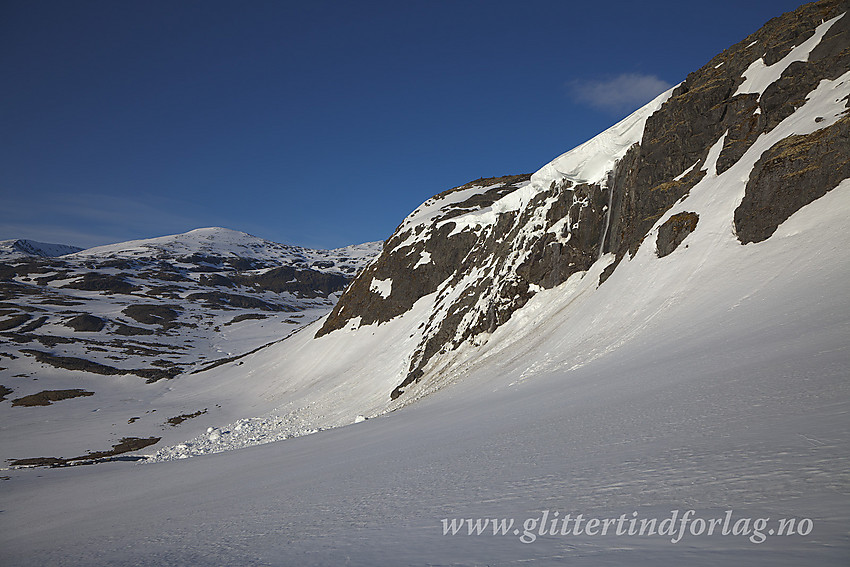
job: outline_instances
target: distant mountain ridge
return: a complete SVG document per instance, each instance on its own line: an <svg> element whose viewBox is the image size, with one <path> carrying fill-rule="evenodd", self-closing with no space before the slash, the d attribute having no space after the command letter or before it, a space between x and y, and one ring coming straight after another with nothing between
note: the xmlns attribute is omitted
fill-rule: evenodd
<svg viewBox="0 0 850 567"><path fill-rule="evenodd" d="M163 426L172 430L192 415L216 405L207 403L201 408L170 401L171 386L160 385L236 359L286 337L326 314L353 277L379 253L383 243L369 243L333 250L317 250L274 243L241 232L220 228L203 228L180 234L102 246L85 250L60 246L27 248L28 252L0 259L0 393L10 401L15 422L23 427L32 415L20 406L87 403L66 398L84 396L95 404L124 390L135 401L97 410L97 420L89 416L83 421L96 431L117 421L127 428L125 437L155 438ZM50 456L58 459L83 456L83 449L69 456L72 444ZM18 461L33 457L25 447L8 456ZM144 417L146 410L164 412L172 405L172 415ZM66 423L68 433L87 430L82 424ZM59 257L33 255L71 251ZM52 427L45 435L62 437ZM163 419L180 418L163 425Z"/></svg>
<svg viewBox="0 0 850 567"><path fill-rule="evenodd" d="M79 247L61 244L46 243L25 239L13 239L9 240L0 241L0 261L19 258L32 257L40 257L44 258L57 257L82 251L84 249Z"/></svg>
<svg viewBox="0 0 850 567"><path fill-rule="evenodd" d="M332 250L322 250L282 244L259 238L244 232L218 227L210 227L192 230L185 233L99 246L79 251L73 257L77 259L178 260L186 259L246 266L246 261L254 268L284 264L323 272L353 275L371 258L381 246L381 242L360 244Z"/></svg>

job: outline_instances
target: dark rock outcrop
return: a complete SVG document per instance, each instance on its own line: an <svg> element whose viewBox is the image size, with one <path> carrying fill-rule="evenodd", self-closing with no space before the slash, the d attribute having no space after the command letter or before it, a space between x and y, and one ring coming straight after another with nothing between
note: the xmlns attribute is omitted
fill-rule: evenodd
<svg viewBox="0 0 850 567"><path fill-rule="evenodd" d="M124 274L114 275L95 272L88 272L80 279L63 286L67 288L88 291L98 291L112 293L129 294L139 290L139 287L134 285L127 280L130 274Z"/></svg>
<svg viewBox="0 0 850 567"><path fill-rule="evenodd" d="M690 74L659 110L647 119L643 138L616 167L613 177L613 202L610 237L603 247L621 257L627 253L634 254L646 234L660 216L689 192L704 175L705 160L713 144L726 134L715 168L717 174L723 173L737 161L762 133L769 131L801 105L822 78L835 79L850 68L849 16L843 17L833 24L807 61L791 64L777 81L768 87L760 100L756 94L734 94L743 81L742 75L753 62L762 57L766 65L774 64L813 35L818 25L850 9L850 1L828 0L802 6L798 10L773 19L761 29L715 57L701 69ZM674 179L693 165L692 171L679 180Z"/></svg>
<svg viewBox="0 0 850 567"><path fill-rule="evenodd" d="M45 406L50 405L54 402L79 397L93 396L94 392L86 391L82 389L67 389L65 390L47 390L12 400L12 406L21 406L25 407L38 406Z"/></svg>
<svg viewBox="0 0 850 567"><path fill-rule="evenodd" d="M407 312L419 298L437 293L442 315L431 317L424 325L422 341L413 353L407 377L391 395L395 398L423 375L425 366L438 351L451 349L478 334L492 331L503 323L535 293L534 289L555 287L574 274L588 269L598 257L600 237L605 228L608 193L598 184L560 183L531 196L527 204L515 211L489 218L494 203L529 185L529 175L481 179L435 196L408 218L386 242L384 253L357 278L347 290L317 336L342 328L354 317L360 317L360 324L382 323ZM470 227L459 224L479 213L489 221ZM389 282L389 293L382 292L379 282ZM476 279L468 276L475 272L481 273Z"/></svg>
<svg viewBox="0 0 850 567"><path fill-rule="evenodd" d="M673 215L659 227L656 243L657 257L664 257L673 252L684 240L688 235L694 231L697 225L699 217L696 213L690 212L684 212Z"/></svg>
<svg viewBox="0 0 850 567"><path fill-rule="evenodd" d="M833 125L804 136L791 136L782 140L763 154L756 164L747 184L744 198L735 212L735 227L739 240L743 243L760 242L770 237L781 223L802 207L821 197L850 176L850 117L846 116Z"/></svg>
<svg viewBox="0 0 850 567"><path fill-rule="evenodd" d="M79 332L99 332L105 327L105 321L98 317L88 314L82 314L72 318L65 323L67 326Z"/></svg>

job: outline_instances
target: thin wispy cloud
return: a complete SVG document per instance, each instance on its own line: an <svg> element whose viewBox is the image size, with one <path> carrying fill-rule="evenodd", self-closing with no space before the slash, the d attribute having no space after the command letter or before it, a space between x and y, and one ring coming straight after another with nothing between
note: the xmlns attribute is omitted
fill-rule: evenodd
<svg viewBox="0 0 850 567"><path fill-rule="evenodd" d="M654 75L647 75L635 73L625 73L611 78L600 80L573 80L566 85L575 101L601 110L616 113L634 110L651 100L659 94L669 89L672 85Z"/></svg>

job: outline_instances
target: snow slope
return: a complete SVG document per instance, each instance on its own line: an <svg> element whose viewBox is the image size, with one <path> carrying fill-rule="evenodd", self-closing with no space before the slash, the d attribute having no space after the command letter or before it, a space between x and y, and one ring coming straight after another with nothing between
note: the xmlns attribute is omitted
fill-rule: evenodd
<svg viewBox="0 0 850 567"><path fill-rule="evenodd" d="M771 65L765 65L763 58L756 59L744 73L745 80L741 83L734 95L753 93L758 94L760 98L766 88L778 80L786 69L793 63L799 61L807 61L811 52L821 41L827 32L845 14L842 14L822 23L811 37L793 49L781 60Z"/></svg>

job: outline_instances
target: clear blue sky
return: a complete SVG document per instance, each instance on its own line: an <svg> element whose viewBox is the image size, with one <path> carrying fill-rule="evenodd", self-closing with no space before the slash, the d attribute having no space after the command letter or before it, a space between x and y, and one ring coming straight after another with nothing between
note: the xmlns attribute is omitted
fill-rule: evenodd
<svg viewBox="0 0 850 567"><path fill-rule="evenodd" d="M279 242L316 247L332 247L387 238L405 216L429 196L479 177L530 172L614 123L668 84L676 84L719 52L800 3L781 0L645 1L303 1L132 0L86 1L3 0L0 11L0 239L20 238L88 246L182 232L204 226L225 226Z"/></svg>

